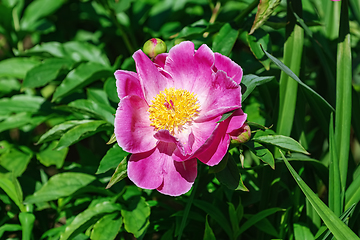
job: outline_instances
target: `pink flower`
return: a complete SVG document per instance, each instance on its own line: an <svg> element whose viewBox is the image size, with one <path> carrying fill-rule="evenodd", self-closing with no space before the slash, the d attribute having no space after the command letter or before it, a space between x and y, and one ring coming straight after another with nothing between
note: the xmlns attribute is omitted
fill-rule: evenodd
<svg viewBox="0 0 360 240"><path fill-rule="evenodd" d="M120 100L115 119L115 134L118 144L126 151L132 153L128 163L128 176L137 186L147 189L156 189L161 193L173 196L178 196L190 190L197 174L197 159L206 164L212 166L219 163L227 151L230 141L230 135L237 134L239 129L246 120L246 115L241 109L241 93L239 85L243 74L241 68L227 57L213 52L204 44L195 52L193 42L186 41L175 46L167 53L159 54L152 62L140 49L133 55L136 65L137 73L121 70L115 71L117 89ZM221 118L223 114L234 110L232 115L224 121L217 123Z"/></svg>

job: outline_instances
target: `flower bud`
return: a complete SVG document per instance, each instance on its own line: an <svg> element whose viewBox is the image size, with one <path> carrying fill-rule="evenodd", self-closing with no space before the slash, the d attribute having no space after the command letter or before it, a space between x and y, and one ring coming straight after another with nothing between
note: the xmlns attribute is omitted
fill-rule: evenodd
<svg viewBox="0 0 360 240"><path fill-rule="evenodd" d="M241 144L245 143L250 140L251 136L251 131L250 126L246 123L244 123L242 127L239 130L239 135L237 136L231 136L232 140L230 141L234 143L239 143Z"/></svg>
<svg viewBox="0 0 360 240"><path fill-rule="evenodd" d="M144 43L143 49L144 53L148 55L151 59L155 58L158 54L163 53L165 53L167 49L167 47L164 41L158 38L153 38Z"/></svg>

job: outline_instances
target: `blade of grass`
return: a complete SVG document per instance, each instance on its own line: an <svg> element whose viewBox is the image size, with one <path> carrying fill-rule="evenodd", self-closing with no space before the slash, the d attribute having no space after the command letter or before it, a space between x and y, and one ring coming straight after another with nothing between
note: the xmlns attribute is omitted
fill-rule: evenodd
<svg viewBox="0 0 360 240"><path fill-rule="evenodd" d="M336 90L337 88L336 97L336 106L335 129L335 143L337 147L338 153L337 153L339 161L340 177L342 202L343 204L345 193L346 183L348 163L349 156L350 142L351 113L352 95L352 71L351 66L352 66L349 25L348 6L348 0L343 0L341 3L341 11L338 46L337 59Z"/></svg>
<svg viewBox="0 0 360 240"><path fill-rule="evenodd" d="M302 179L292 167L283 154L280 152L281 156L294 179L309 201L321 218L325 224L337 239L350 239L355 240L360 239L354 232L331 211L323 202L310 188Z"/></svg>
<svg viewBox="0 0 360 240"><path fill-rule="evenodd" d="M329 148L330 156L329 177L329 208L334 212L336 216L340 216L341 212L341 202L340 187L341 189L340 182L340 174L338 166L339 166L335 142L334 136L333 119L333 113L331 113L330 121L329 134Z"/></svg>

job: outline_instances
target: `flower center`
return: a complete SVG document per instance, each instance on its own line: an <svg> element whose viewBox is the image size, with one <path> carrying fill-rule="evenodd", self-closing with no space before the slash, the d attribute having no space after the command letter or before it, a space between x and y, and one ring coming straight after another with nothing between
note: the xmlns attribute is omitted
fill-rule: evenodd
<svg viewBox="0 0 360 240"><path fill-rule="evenodd" d="M181 131L184 127L184 125L192 122L194 117L198 115L200 105L197 99L196 94L190 92L186 90L177 89L173 88L166 88L165 90L160 92L151 103L152 103L149 108L148 111L150 114L149 118L151 122L151 126L155 127L156 130L166 129L172 134Z"/></svg>

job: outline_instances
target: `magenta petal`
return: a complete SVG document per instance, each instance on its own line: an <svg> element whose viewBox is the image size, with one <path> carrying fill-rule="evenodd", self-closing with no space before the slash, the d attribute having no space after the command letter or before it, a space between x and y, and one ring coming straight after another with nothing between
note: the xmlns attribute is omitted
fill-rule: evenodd
<svg viewBox="0 0 360 240"><path fill-rule="evenodd" d="M118 143L121 148L128 152L132 153L136 153L148 151L152 149L156 146L157 140L153 137L154 131L148 116L148 106L143 98L133 95L124 98L120 101L119 106L116 112L115 121L114 123L115 127L115 135Z"/></svg>
<svg viewBox="0 0 360 240"><path fill-rule="evenodd" d="M243 109L238 109L234 111L234 112L229 119L229 121L228 128L226 132L231 134L234 131L236 131L242 127L245 122L247 118L247 114L246 114L241 110Z"/></svg>
<svg viewBox="0 0 360 240"><path fill-rule="evenodd" d="M160 73L158 69L154 64L147 56L147 55L140 50L138 50L132 55L135 61L136 67L140 82L141 86L142 86L146 101L149 103L154 98L155 98L158 93L166 88L168 83L168 79L167 79Z"/></svg>
<svg viewBox="0 0 360 240"><path fill-rule="evenodd" d="M163 171L163 184L156 189L161 193L173 196L178 196L187 192L191 189L197 175L197 160L194 158L183 162L167 161L164 162Z"/></svg>
<svg viewBox="0 0 360 240"><path fill-rule="evenodd" d="M230 143L230 137L227 133L226 135L227 123L225 122L221 122L218 127L214 132L213 134L200 149L196 152L195 157L196 157L202 162L210 166L212 166L216 165L222 160L226 153L228 149L228 147Z"/></svg>
<svg viewBox="0 0 360 240"><path fill-rule="evenodd" d="M222 70L226 72L228 76L234 80L237 84L240 84L243 74L243 70L242 69L239 65L234 62L229 58L225 56L218 53L215 53L215 66L217 70Z"/></svg>
<svg viewBox="0 0 360 240"><path fill-rule="evenodd" d="M239 85L233 81L233 80L226 76L226 73L220 70L216 74L214 79L210 91L212 93L205 96L201 95L200 100L201 104L202 102L200 116L194 121L199 122L206 121L212 118L216 117L225 113L241 107L240 102L241 93Z"/></svg>
<svg viewBox="0 0 360 240"><path fill-rule="evenodd" d="M163 68L164 68L166 59L168 55L168 53L164 53L157 55L154 60L154 62L158 67Z"/></svg>
<svg viewBox="0 0 360 240"><path fill-rule="evenodd" d="M119 98L121 99L128 95L136 95L142 98L144 98L140 83L140 82L136 73L128 71L121 70L117 70L115 73L116 83L117 90Z"/></svg>
<svg viewBox="0 0 360 240"><path fill-rule="evenodd" d="M133 182L139 187L147 189L155 189L162 185L163 179L163 165L165 161L172 161L171 156L164 154L160 153L158 149L156 147L150 151L141 153L132 154L128 161L127 172L129 179Z"/></svg>

